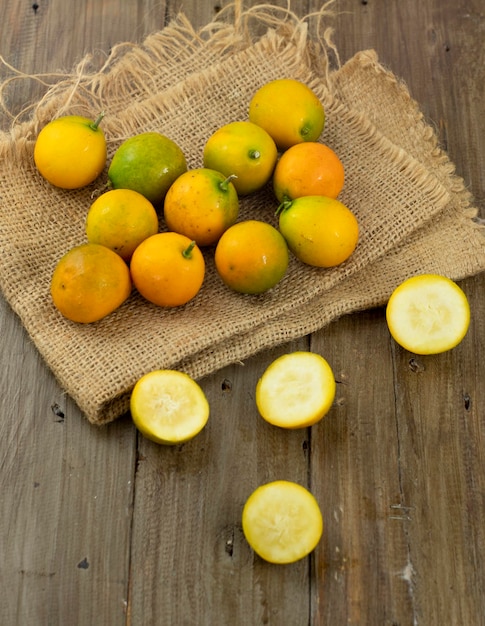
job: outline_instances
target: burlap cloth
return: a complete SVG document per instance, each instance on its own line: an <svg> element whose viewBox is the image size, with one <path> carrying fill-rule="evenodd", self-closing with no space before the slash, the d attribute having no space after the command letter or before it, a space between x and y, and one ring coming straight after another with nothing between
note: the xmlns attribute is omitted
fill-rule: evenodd
<svg viewBox="0 0 485 626"><path fill-rule="evenodd" d="M1 246L0 287L58 381L92 423L104 424L128 411L131 389L140 375L157 368L178 368L199 379L230 363L240 361L261 350L310 333L343 314L384 304L397 284L410 275L427 271L442 273L456 280L481 272L485 267L485 243L469 193L405 86L379 63L374 51L363 51L342 65L326 34L326 12L301 20L287 10L272 9L266 5L243 11L238 1L214 22L197 33L183 15L139 45L125 44L116 47L101 67L92 68L92 57L86 57L73 72L55 80L42 99L0 136L0 242ZM321 140L337 152L345 165L346 183L340 199L356 213L361 229L360 243L349 261L331 270L313 269L292 259L287 277L273 290L261 296L244 296L231 292L221 282L214 269L213 250L206 250L207 278L199 295L184 307L168 310L147 304L135 291L121 308L100 322L83 326L65 320L53 306L49 293L50 277L57 261L70 247L85 240L85 216L94 196L107 181L106 171L90 188L72 192L53 188L40 177L33 164L33 149L37 131L54 116L73 113L94 117L103 109L106 113L103 124L108 141L108 160L125 137L155 129L175 140L185 152L189 167L201 167L203 147L209 135L226 122L247 119L248 102L257 87L278 77L293 77L309 84L324 103L328 119ZM275 224L276 201L269 186L263 191L241 199L241 218L260 218ZM2 97L15 76L2 84ZM333 69L328 58L338 59Z"/></svg>

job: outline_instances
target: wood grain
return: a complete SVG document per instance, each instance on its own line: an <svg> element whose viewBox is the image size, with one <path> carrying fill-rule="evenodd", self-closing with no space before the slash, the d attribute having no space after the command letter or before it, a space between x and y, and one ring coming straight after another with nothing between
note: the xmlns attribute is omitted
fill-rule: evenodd
<svg viewBox="0 0 485 626"><path fill-rule="evenodd" d="M157 446L137 435L128 415L104 429L90 426L47 369L9 305L0 298L1 365L0 392L0 487L2 496L0 522L0 624L13 625L247 625L482 624L485 611L485 460L484 381L481 364L485 361L485 278L481 275L461 282L472 307L472 325L463 343L448 354L418 358L397 347L390 339L382 309L346 316L313 335L226 368L201 381L211 404L211 419L205 431L191 443L171 448ZM485 46L485 14L481 0L387 2L383 0L335 0L334 37L342 62L361 49L375 48L382 63L403 78L485 214ZM39 0L34 3L4 3L0 28L0 55L23 73L50 73L71 67L89 51L102 57L119 41L141 41L182 9L197 27L205 24L229 2L129 0L67 2ZM253 488L277 477L307 484L321 504L326 526L322 542L308 559L283 568L265 563L249 549L241 530L241 510ZM270 427L259 418L253 398L257 379L275 356L298 348L311 349L328 358L338 381L337 399L328 416L312 429L290 432ZM8 91L8 106L15 112L39 96L43 88L34 81L18 80ZM300 16L320 8L321 2L292 3ZM10 119L2 113L1 124L5 129Z"/></svg>

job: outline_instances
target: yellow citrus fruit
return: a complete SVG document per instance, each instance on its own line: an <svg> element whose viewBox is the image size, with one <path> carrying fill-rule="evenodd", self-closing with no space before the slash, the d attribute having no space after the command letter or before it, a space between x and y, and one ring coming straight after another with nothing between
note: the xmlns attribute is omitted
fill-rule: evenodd
<svg viewBox="0 0 485 626"><path fill-rule="evenodd" d="M166 224L169 230L183 234L196 241L197 245L204 246L215 244L228 227L235 223L239 212L239 202L236 190L230 179L219 172L208 168L200 168L187 171L177 178L168 191L164 203L164 216Z"/></svg>
<svg viewBox="0 0 485 626"><path fill-rule="evenodd" d="M268 422L276 426L289 429L295 429L311 426L321 420L329 411L334 401L336 390L336 385L332 369L326 360L321 356L315 353L302 351L298 351L278 357L267 368L259 380L256 387L256 405L261 416Z"/></svg>
<svg viewBox="0 0 485 626"><path fill-rule="evenodd" d="M118 254L104 246L92 243L84 243L69 250L58 262L54 270L51 281L50 290L54 304L64 317L74 322L87 323L98 321L118 308L130 295L132 286L128 267Z"/></svg>
<svg viewBox="0 0 485 626"><path fill-rule="evenodd" d="M114 154L108 170L108 176L111 187L117 189L121 188L135 190L143 195L156 206L162 203L166 193L171 185L187 168L185 156L181 148L169 138L157 132L146 132L130 137L120 145Z"/></svg>
<svg viewBox="0 0 485 626"><path fill-rule="evenodd" d="M146 299L156 305L166 307L173 307L185 304L197 295L201 288L205 273L205 264L203 255L197 245L187 237L178 233L170 232L163 232L151 236L146 239L135 249L130 262L130 269L133 282L140 294Z"/></svg>
<svg viewBox="0 0 485 626"><path fill-rule="evenodd" d="M235 121L221 127L211 135L204 146L203 157L204 167L219 171L226 177L235 176L233 183L239 195L246 195L261 189L271 178L277 158L277 148L272 138L264 129L248 121Z"/></svg>
<svg viewBox="0 0 485 626"><path fill-rule="evenodd" d="M279 211L279 228L287 243L289 248L298 259L311 266L328 268L339 265L349 258L357 246L359 235L359 226L356 218L349 208L339 201L335 199L322 196L305 196L281 204Z"/></svg>
<svg viewBox="0 0 485 626"><path fill-rule="evenodd" d="M75 189L83 187L94 181L101 173L106 163L107 157L107 152L105 135L99 125L103 116L101 114L96 121L80 116L63 116L49 122L38 134L34 148L34 162L41 175L54 186L65 189Z"/></svg>
<svg viewBox="0 0 485 626"><path fill-rule="evenodd" d="M144 196L132 190L124 189L116 189L104 193L95 200L90 207L87 214L85 228L88 241L106 246L121 256L125 261L129 261L136 247L146 238L158 232L158 216L154 207Z"/></svg>
<svg viewBox="0 0 485 626"><path fill-rule="evenodd" d="M133 421L140 432L145 436L156 443L170 445L183 443L195 437L204 427L208 421L210 410L209 404L203 391L196 381L183 372L172 370L155 370L144 375L136 383L133 389L130 400L130 408Z"/></svg>
<svg viewBox="0 0 485 626"><path fill-rule="evenodd" d="M274 287L285 275L288 267L289 259L288 247L282 235L272 226L268 223L256 220L247 220L233 225L222 235L216 247L215 254L215 263L217 272L226 285L237 292L248 294L260 294Z"/></svg>
<svg viewBox="0 0 485 626"><path fill-rule="evenodd" d="M323 534L323 519L319 505L313 494L304 487L294 482L282 480L278 480L259 486L247 499L242 512L242 524L243 532L249 545L262 559L275 564L287 564L296 562L309 554L316 548Z"/></svg>
<svg viewBox="0 0 485 626"><path fill-rule="evenodd" d="M251 99L249 106L249 120L265 129L273 138L280 150L285 150L294 145L303 142L316 141L322 133L325 123L325 113L323 105L312 89L302 82L288 78L283 78L268 82L257 90Z"/></svg>
<svg viewBox="0 0 485 626"><path fill-rule="evenodd" d="M313 142L294 145L282 154L275 168L273 179L273 186L276 197L281 203L285 198L293 199L303 196L321 195L333 198L337 198L344 186L344 167L339 157L331 148L324 144Z"/></svg>
<svg viewBox="0 0 485 626"><path fill-rule="evenodd" d="M445 276L434 274L423 274L409 278L401 283L391 294L386 309L386 319L391 334L397 343L407 350L416 354L425 355L441 353L450 350L459 344L467 333L470 322L470 308L466 295L456 283Z"/></svg>

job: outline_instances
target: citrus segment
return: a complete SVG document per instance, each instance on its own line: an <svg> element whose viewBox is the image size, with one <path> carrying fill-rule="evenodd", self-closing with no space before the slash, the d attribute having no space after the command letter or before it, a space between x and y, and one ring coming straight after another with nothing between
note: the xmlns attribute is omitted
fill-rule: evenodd
<svg viewBox="0 0 485 626"><path fill-rule="evenodd" d="M280 480L265 484L257 488L248 498L243 509L242 518L243 532L250 546L260 557L271 563L280 564L292 563L305 557L316 547L323 533L323 520L320 508L314 496L305 487L293 482Z"/></svg>
<svg viewBox="0 0 485 626"><path fill-rule="evenodd" d="M422 274L407 279L394 290L389 299L386 309L386 318L390 333L397 343L410 352L421 355L441 353L451 349L460 343L466 334L470 324L470 309L467 297L457 284L445 276L434 274Z"/></svg>
<svg viewBox="0 0 485 626"><path fill-rule="evenodd" d="M315 353L302 351L298 351L278 357L267 368L259 380L256 387L256 405L261 416L268 422L276 426L289 429L308 427L318 422L328 413L334 401L336 390L336 384L332 369L326 360L321 356Z"/></svg>
<svg viewBox="0 0 485 626"><path fill-rule="evenodd" d="M141 433L156 443L172 445L188 441L197 435L204 427L208 421L210 409L206 396L198 383L186 374L175 370L155 370L144 375L136 383L133 389L130 400L130 408L133 422Z"/></svg>

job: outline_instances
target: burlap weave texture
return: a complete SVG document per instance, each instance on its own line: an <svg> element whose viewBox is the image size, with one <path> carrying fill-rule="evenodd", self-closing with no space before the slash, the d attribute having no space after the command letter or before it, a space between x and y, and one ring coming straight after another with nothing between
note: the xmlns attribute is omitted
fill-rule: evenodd
<svg viewBox="0 0 485 626"><path fill-rule="evenodd" d="M151 36L141 46L122 45L100 71L86 73L87 60L82 66L82 72L54 86L28 119L0 137L0 239L3 255L0 272L1 288L53 373L91 422L101 424L115 419L128 409L130 392L137 379L146 372L161 367L179 368L199 379L225 365L282 342L312 332L344 313L384 304L393 288L407 276L424 271L439 271L457 280L485 269L484 239L472 219L476 210L448 158L438 147L433 131L423 120L418 107L396 78L381 67L373 51L364 51L339 68L330 72L324 44L310 41L305 21L273 22L260 37L250 37L240 24L209 25L201 36L181 17L164 30ZM189 167L201 167L203 146L209 135L225 122L246 118L250 97L261 84L278 77L293 77L308 83L323 101L328 118L321 140L336 150L344 164L347 182L340 198L356 213L361 231L359 246L349 262L331 270L317 270L292 259L287 277L272 291L259 297L243 296L229 291L218 278L213 263L213 250L206 250L207 277L200 295L184 307L168 311L148 304L135 292L117 312L94 324L81 326L63 319L53 306L49 293L50 278L57 259L69 248L85 240L84 221L94 193L99 193L106 181L106 171L94 185L75 192L56 189L41 179L33 164L33 145L39 128L57 114L74 113L95 117L99 110L107 111L103 125L109 144L109 159L123 139L140 132L156 129L176 141L185 152ZM240 219L259 218L275 224L276 201L269 185L264 191L241 199Z"/></svg>

